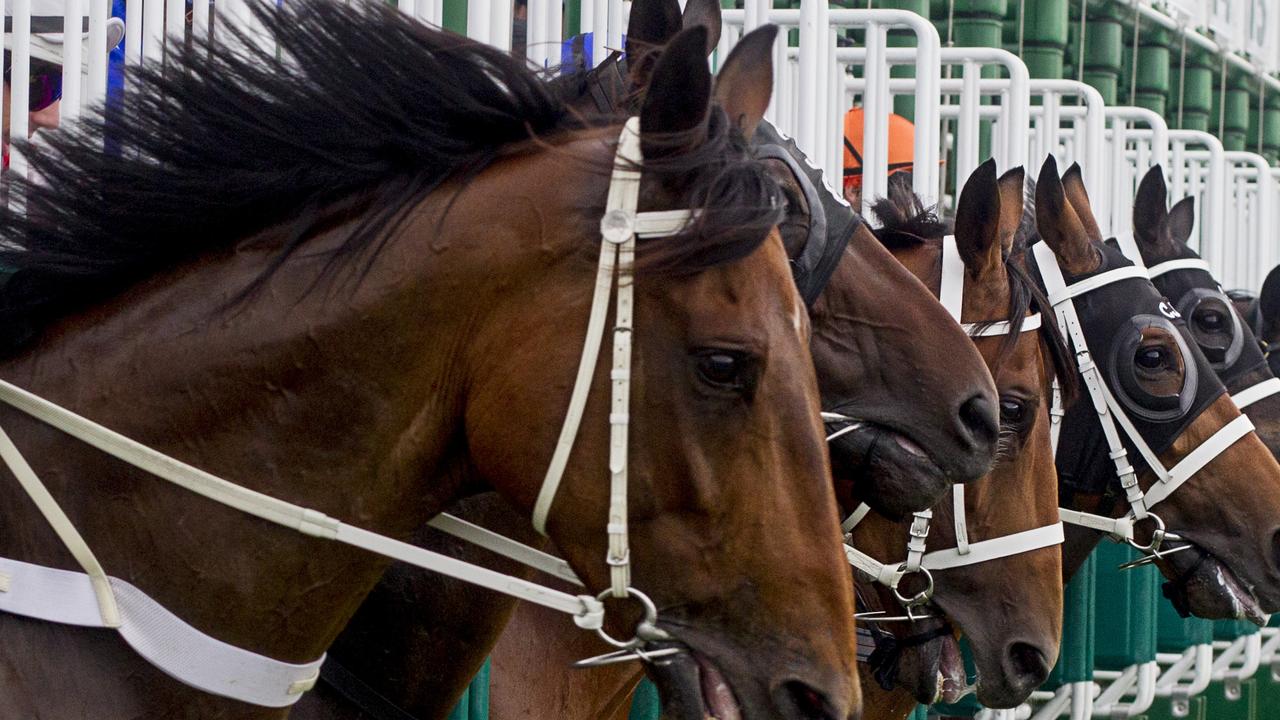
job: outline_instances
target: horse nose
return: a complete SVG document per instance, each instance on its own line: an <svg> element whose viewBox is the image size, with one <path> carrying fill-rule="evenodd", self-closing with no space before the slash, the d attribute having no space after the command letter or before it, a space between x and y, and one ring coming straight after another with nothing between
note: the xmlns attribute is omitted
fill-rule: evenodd
<svg viewBox="0 0 1280 720"><path fill-rule="evenodd" d="M1034 690L1044 683L1051 670L1045 654L1041 649L1029 643L1014 641L1007 647L1002 665L1008 682L1012 704L1021 703Z"/></svg>
<svg viewBox="0 0 1280 720"><path fill-rule="evenodd" d="M957 415L960 436L975 454L984 454L989 455L994 452L999 433L998 414L994 403L983 394L975 394L960 405Z"/></svg>
<svg viewBox="0 0 1280 720"><path fill-rule="evenodd" d="M781 711L779 717L788 720L846 720L828 694L802 681L791 680L782 684L775 694L775 701ZM846 717L853 718L859 714L851 709Z"/></svg>

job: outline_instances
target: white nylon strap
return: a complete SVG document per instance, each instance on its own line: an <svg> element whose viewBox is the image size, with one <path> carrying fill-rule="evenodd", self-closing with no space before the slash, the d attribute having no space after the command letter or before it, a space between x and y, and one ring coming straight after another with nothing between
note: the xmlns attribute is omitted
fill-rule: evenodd
<svg viewBox="0 0 1280 720"><path fill-rule="evenodd" d="M923 568L930 570L943 570L966 566L1003 558L1058 545L1063 542L1063 529L1062 522L970 544L965 552L961 552L959 548L930 552L923 557Z"/></svg>
<svg viewBox="0 0 1280 720"><path fill-rule="evenodd" d="M518 542L500 534L447 513L442 513L427 523L436 529L480 547L579 586L583 585L566 561L556 556Z"/></svg>
<svg viewBox="0 0 1280 720"><path fill-rule="evenodd" d="M964 485L956 483L953 487L953 512L956 541L956 552L962 555L968 554L970 550L967 528Z"/></svg>
<svg viewBox="0 0 1280 720"><path fill-rule="evenodd" d="M1241 391L1231 396L1237 407L1242 410L1257 402L1280 392L1280 378L1273 377L1265 380Z"/></svg>
<svg viewBox="0 0 1280 720"><path fill-rule="evenodd" d="M914 518L909 530L909 535L907 547L908 553L904 568L905 572L914 572L919 569L926 551L926 546L932 515L932 509L914 513Z"/></svg>
<svg viewBox="0 0 1280 720"><path fill-rule="evenodd" d="M1150 488L1146 493L1146 502L1148 509L1167 497L1217 456L1240 439L1254 430L1254 425L1246 415L1241 415L1222 427L1212 436L1198 446L1167 472L1167 476Z"/></svg>
<svg viewBox="0 0 1280 720"><path fill-rule="evenodd" d="M339 541L488 588L574 615L577 623L585 622L588 629L600 627L603 621L603 606L588 596L577 597L539 586L524 580L470 565L439 554L347 525L320 512L289 503L237 485L163 454L0 379L0 400L120 460L202 496L259 518L316 537Z"/></svg>
<svg viewBox="0 0 1280 720"><path fill-rule="evenodd" d="M858 506L855 510L841 525L843 532L847 533L852 531L862 520L870 512L870 506L864 503Z"/></svg>
<svg viewBox="0 0 1280 720"><path fill-rule="evenodd" d="M199 631L170 612L133 585L117 578L108 578L120 611L120 622L115 627L126 642L145 659L179 681L206 692L266 707L286 707L293 704L316 683L324 656L307 664L284 663L226 644ZM99 616L97 598L89 575L0 558L0 577L4 578L5 591L0 592L0 611L42 620L88 627L108 627Z"/></svg>
<svg viewBox="0 0 1280 720"><path fill-rule="evenodd" d="M1049 292L1047 297L1050 304L1057 306L1065 301L1112 283L1131 278L1149 279L1145 268L1135 266L1126 266L1105 272L1074 283L1069 286L1064 286ZM1046 248L1050 256L1053 268L1057 269L1056 257L1052 255L1052 251ZM1042 263L1040 268L1042 275L1046 269ZM1037 243L1035 247L1045 246L1042 242ZM1037 257L1042 253L1037 252Z"/></svg>
<svg viewBox="0 0 1280 720"><path fill-rule="evenodd" d="M942 240L941 273L939 300L957 322L961 324L963 301L965 267L957 246L955 235L945 235Z"/></svg>
<svg viewBox="0 0 1280 720"><path fill-rule="evenodd" d="M1209 264L1204 260L1200 258L1188 258L1184 259L1170 260L1155 265L1148 268L1148 276L1153 279L1168 272L1183 269L1194 269L1201 270L1212 273Z"/></svg>
<svg viewBox="0 0 1280 720"><path fill-rule="evenodd" d="M1111 535L1120 541L1132 540L1134 536L1134 520L1130 517L1112 518L1075 510L1060 507L1059 512L1062 522L1085 527Z"/></svg>

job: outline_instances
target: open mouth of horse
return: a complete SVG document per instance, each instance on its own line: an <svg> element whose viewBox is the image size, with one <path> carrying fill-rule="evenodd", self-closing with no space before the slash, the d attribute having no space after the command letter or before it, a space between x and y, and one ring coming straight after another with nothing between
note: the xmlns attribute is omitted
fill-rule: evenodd
<svg viewBox="0 0 1280 720"><path fill-rule="evenodd" d="M683 644L662 644L663 647L679 646L684 652L656 659L649 666L649 673L659 690L662 701L662 717L671 720L742 720L742 712L733 692L724 676L709 659Z"/></svg>
<svg viewBox="0 0 1280 720"><path fill-rule="evenodd" d="M958 642L950 632L921 644L904 649L899 661L897 684L910 693L917 702L927 705L939 703L955 703L971 690Z"/></svg>
<svg viewBox="0 0 1280 720"><path fill-rule="evenodd" d="M1174 579L1165 583L1162 589L1164 594L1184 616L1189 614L1206 619L1224 619L1247 620L1259 626L1265 626L1269 619L1256 596L1232 571L1227 565L1202 546L1193 542L1171 543L1171 549L1188 545L1190 549L1169 554L1164 561L1168 566Z"/></svg>
<svg viewBox="0 0 1280 720"><path fill-rule="evenodd" d="M834 472L840 477L853 478L857 495L878 513L892 519L900 519L912 513L929 509L946 491L954 481L920 444L905 434L878 423L862 420L828 424L829 443Z"/></svg>

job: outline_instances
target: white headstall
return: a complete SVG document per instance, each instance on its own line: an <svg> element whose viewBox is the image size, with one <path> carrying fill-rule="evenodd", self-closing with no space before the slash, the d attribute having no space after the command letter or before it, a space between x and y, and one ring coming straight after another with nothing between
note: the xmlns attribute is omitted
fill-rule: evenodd
<svg viewBox="0 0 1280 720"><path fill-rule="evenodd" d="M844 550L849 563L891 589L907 611L905 618L879 617L875 614L859 618L865 621L883 621L914 618L913 609L927 603L932 595L933 581L930 571L956 568L999 559L1061 544L1063 540L1063 530L1060 522L982 541L970 542L966 519L964 484L955 484L953 488L953 518L956 541L954 548L925 552L932 510L915 513L909 532L906 560L900 563L884 563L853 547L847 539ZM1007 321L984 323L961 323L964 292L964 264L952 234L942 240L942 267L939 300L971 337L994 337L1012 333L1012 324ZM908 598L898 589L903 578L916 573L922 574L925 588ZM867 514L870 508L864 503L841 525L846 537ZM1041 315L1037 313L1025 317L1019 332L1037 331L1041 326ZM831 434L831 440L848 429Z"/></svg>
<svg viewBox="0 0 1280 720"><path fill-rule="evenodd" d="M580 424L603 335L609 297L616 281L617 289L613 351L608 534L611 587L598 596L573 595L467 563L340 522L324 514L247 489L158 452L9 383L0 380L1 401L127 463L219 503L310 536L337 541L572 615L577 626L598 631L606 640L634 656L645 641L664 637L654 624L657 614L648 598L630 586L626 504L633 270L636 237L674 236L694 217L690 210L637 213L641 162L639 118L630 118L621 132L601 231L603 238L588 333L565 423L534 512L534 523L542 530ZM206 692L265 707L289 707L315 684L323 657L306 664L288 664L221 642L186 623L134 586L107 575L90 548L8 437L0 429L0 456L85 572L74 572L0 558L0 611L59 623L115 629L141 656L177 680ZM565 562L444 514L431 522L436 527L576 582ZM645 617L631 642L615 641L603 633L604 596L635 597L645 608Z"/></svg>
<svg viewBox="0 0 1280 720"><path fill-rule="evenodd" d="M1111 393L1089 349L1073 298L1112 283L1131 278L1149 279L1148 269L1136 265L1113 269L1067 286L1055 255L1044 241L1033 245L1037 267L1059 321L1074 351L1076 364L1104 433L1117 476L1130 507L1129 514L1120 518L1112 518L1060 507L1063 521L1100 531L1127 542L1152 559L1160 557L1162 541L1177 538L1166 531L1162 520L1150 509L1164 499L1225 450L1255 428L1245 414L1226 424L1170 468L1166 468L1135 427L1125 410ZM1122 430L1158 479L1147 492L1142 491L1121 438ZM1065 412L1060 393L1055 390L1051 432L1055 454ZM1154 525L1151 543L1141 545L1134 540L1135 523L1150 517Z"/></svg>

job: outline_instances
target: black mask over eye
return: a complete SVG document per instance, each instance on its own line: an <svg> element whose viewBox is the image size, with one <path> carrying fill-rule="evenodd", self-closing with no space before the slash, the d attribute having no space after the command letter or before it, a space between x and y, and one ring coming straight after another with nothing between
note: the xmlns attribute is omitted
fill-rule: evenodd
<svg viewBox="0 0 1280 720"><path fill-rule="evenodd" d="M1107 367L1111 387L1117 398L1134 419L1140 418L1159 423L1173 421L1187 414L1195 399L1199 379L1196 364L1185 340L1171 320L1163 316L1143 315L1131 317L1126 325L1119 328L1111 347ZM1182 365L1184 372L1181 387L1173 394L1155 394L1147 388L1151 383L1142 379L1175 369ZM1154 329L1163 331L1175 340L1175 348L1170 348L1165 345L1143 345L1143 332ZM1179 357L1170 357L1175 352Z"/></svg>
<svg viewBox="0 0 1280 720"><path fill-rule="evenodd" d="M1176 309L1146 278L1126 278L1074 297L1074 303L1093 361L1098 365L1106 385L1147 445L1157 454L1165 451L1207 407L1226 391L1203 354L1198 349L1188 327ZM1057 460L1061 491L1098 493L1117 482L1109 449L1090 396L1086 393L1068 409L1059 440ZM1172 353L1179 353L1185 377L1178 392L1156 396L1147 390L1151 383L1140 382L1178 364ZM1087 275L1065 277L1069 285L1105 272L1134 264L1113 247L1097 245L1102 261L1098 269ZM1142 331L1155 328L1172 336L1174 345L1142 343ZM1122 433L1131 464L1142 467L1142 457Z"/></svg>
<svg viewBox="0 0 1280 720"><path fill-rule="evenodd" d="M1198 268L1178 268L1159 275L1152 280L1156 288L1174 301L1178 311L1185 319L1191 338L1204 354L1214 371L1230 391L1234 392L1244 388L1245 377L1262 368L1267 362L1253 333L1240 319L1231 302L1208 271ZM1188 250L1188 257L1196 257Z"/></svg>

